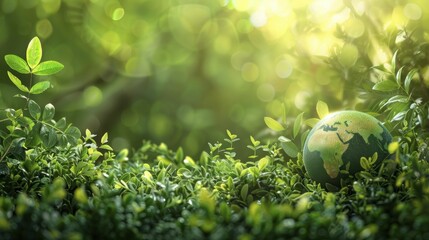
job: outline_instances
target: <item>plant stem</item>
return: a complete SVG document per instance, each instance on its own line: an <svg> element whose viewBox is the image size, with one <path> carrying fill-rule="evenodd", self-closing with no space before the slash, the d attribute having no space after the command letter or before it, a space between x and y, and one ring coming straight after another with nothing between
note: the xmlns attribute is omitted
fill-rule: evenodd
<svg viewBox="0 0 429 240"><path fill-rule="evenodd" d="M27 102L25 107L24 105L24 109L26 109L26 105L27 107L30 99L30 90L32 86L33 79L33 75L31 72L30 74L29 89L28 87L29 91L27 97Z"/></svg>

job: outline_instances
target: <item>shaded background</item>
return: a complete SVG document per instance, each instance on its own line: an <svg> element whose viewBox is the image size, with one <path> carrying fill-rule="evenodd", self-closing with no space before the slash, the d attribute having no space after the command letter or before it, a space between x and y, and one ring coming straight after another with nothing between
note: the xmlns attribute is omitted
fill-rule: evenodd
<svg viewBox="0 0 429 240"><path fill-rule="evenodd" d="M108 131L114 149L139 147L144 139L165 143L174 149L182 145L187 154L192 155L208 148L207 143L224 139L226 128L243 139L243 144L250 144L249 135L258 139L271 137L271 132L266 129L263 119L266 115L278 120L286 110L288 122L292 122L298 113L305 112L307 117L315 116L314 107L318 100L324 101L333 109L356 109L369 110L374 104L363 93L379 80L370 67L388 63L396 49L405 49L399 53L413 57L401 58L420 67L426 72L428 61L426 43L429 38L428 21L429 2L424 0L407 1L333 0L267 0L263 1L241 0L160 0L1 0L0 5L0 56L11 53L23 56L29 40L36 35L40 37L44 51L43 60L56 60L65 64L65 69L51 79L54 88L37 98L40 104L53 103L57 110L57 116L64 116L82 130L87 128L100 135ZM21 100L11 97L18 92L7 78L4 60L0 66L0 107L23 105ZM425 82L428 74L423 74Z"/></svg>

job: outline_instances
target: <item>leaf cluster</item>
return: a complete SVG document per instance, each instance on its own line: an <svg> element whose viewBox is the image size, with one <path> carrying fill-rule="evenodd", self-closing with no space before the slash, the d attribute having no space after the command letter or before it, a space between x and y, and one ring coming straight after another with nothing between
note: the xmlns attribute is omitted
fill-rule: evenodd
<svg viewBox="0 0 429 240"><path fill-rule="evenodd" d="M372 167L377 160L377 155L361 159L362 171L357 173L346 185L334 192L327 190L311 180L305 171L299 145L303 143L308 130L302 125L313 126L318 118L304 119L303 112L287 123L285 114L280 121L267 117L265 121L272 130L284 131L277 141L264 143L251 136L247 146L249 151L247 155L237 154L236 142L241 141L238 135L228 130L225 140L208 144L208 150L201 153L198 159L187 156L181 148L173 151L165 144L154 144L146 140L140 148L131 152L126 149L115 152L108 144L108 133L104 134L99 142L95 140L96 135L89 130L82 132L62 118L55 120L55 109L52 104L40 105L31 99L27 99L26 109L6 109L1 111L0 132L0 235L3 239L233 239L424 239L428 234L429 215L426 207L429 203L428 159L429 152L421 121L423 103L407 110L397 111L394 100L382 102L380 108L388 114L387 121L392 130L397 130L394 143L389 146L389 152L393 154L393 158L384 160L379 168ZM315 107L320 119L330 112L326 103L319 101ZM399 125L395 125L395 116L402 111L407 111ZM38 60L26 60L30 69L36 68ZM395 81L406 93L406 81ZM29 54L37 55L37 51L32 49ZM408 94L413 94L411 83Z"/></svg>
<svg viewBox="0 0 429 240"><path fill-rule="evenodd" d="M370 169L359 174L353 184L336 192L328 192L309 179L304 170L301 158L285 162L282 149L276 144L265 144L259 153L262 157L250 162L242 162L237 155L231 158L234 149L219 147L213 151L203 152L198 160L185 155L180 148L175 151L168 149L166 145L146 142L129 157L116 157L107 164L98 164L88 158L77 157L54 163L72 167L62 169L62 174L45 176L45 182L38 188L33 185L26 189L21 189L17 195L3 194L0 198L0 231L5 238L32 238L59 239L66 238L145 239L150 238L165 239L173 237L181 239L207 238L214 239L261 238L279 239L290 238L311 239L330 238L353 239L359 238L372 239L385 238L400 239L404 237L418 238L427 233L425 225L429 221L424 205L429 203L426 197L429 187L426 177L429 166L425 160L420 160L417 155L410 155L396 167L377 172ZM10 174L19 170L11 169Z"/></svg>
<svg viewBox="0 0 429 240"><path fill-rule="evenodd" d="M18 56L13 54L9 54L5 56L5 60L8 66L12 69L16 71L21 74L30 74L30 78L32 75L45 76L54 74L62 70L64 66L60 63L52 60L41 62L42 56L42 48L40 40L38 37L34 37L28 45L26 52L26 60ZM47 90L51 85L49 81L42 81L35 84L31 87L31 77L30 80L30 86L28 87L23 84L19 77L15 76L12 72L8 71L7 73L9 77L13 84L20 90L25 93L32 94L40 94Z"/></svg>

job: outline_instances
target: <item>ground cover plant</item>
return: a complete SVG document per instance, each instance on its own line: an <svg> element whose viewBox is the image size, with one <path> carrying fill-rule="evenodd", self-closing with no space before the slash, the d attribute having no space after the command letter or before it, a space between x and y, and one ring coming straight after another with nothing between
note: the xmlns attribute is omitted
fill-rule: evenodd
<svg viewBox="0 0 429 240"><path fill-rule="evenodd" d="M421 64L405 61L403 49L398 49L388 64L368 69L380 80L369 89L363 90L368 104L373 104L373 112L393 135L393 141L388 148L391 157L386 159L378 167L371 165L376 161L363 157L360 161L363 170L344 180L338 188L319 184L311 180L304 167L302 159L302 146L310 128L329 112L329 105L319 100L316 105L317 116L306 117L304 112L295 117L286 115L279 121L270 117L264 118L268 128L279 133L270 141L261 141L252 136L237 136L234 131L226 130L225 139L210 143L197 159L189 156L180 148L170 150L166 144L147 141L133 151L110 148L108 133L102 134L99 139L89 130L81 131L60 116L56 116L54 104L36 102L34 96L50 89L51 83L43 78L61 71L63 65L56 61L42 61L42 44L37 36L29 42L25 59L15 54L5 55L5 62L11 69L6 74L20 92L16 97L23 107L1 109L0 131L0 239L262 239L425 239L429 237L428 178L429 173L427 135L428 106L425 92L421 90ZM236 150L239 142L246 143L248 155Z"/></svg>

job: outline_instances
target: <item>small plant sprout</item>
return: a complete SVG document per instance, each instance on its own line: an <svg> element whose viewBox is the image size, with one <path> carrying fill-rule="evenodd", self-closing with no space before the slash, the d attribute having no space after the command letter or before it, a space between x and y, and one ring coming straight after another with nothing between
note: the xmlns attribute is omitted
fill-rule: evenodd
<svg viewBox="0 0 429 240"><path fill-rule="evenodd" d="M26 60L18 56L13 54L9 54L5 56L5 60L8 66L12 69L21 74L29 75L29 79L28 84L23 84L20 78L15 75L11 72L7 71L8 76L12 83L22 92L27 95L26 97L22 95L17 96L23 97L29 101L30 99L30 95L35 95L40 94L44 92L51 87L51 83L48 81L41 81L33 84L33 75L42 76L47 76L52 75L61 71L64 67L60 62L50 60L41 62L42 56L42 48L40 40L38 37L34 37L28 45L26 52Z"/></svg>
<svg viewBox="0 0 429 240"><path fill-rule="evenodd" d="M230 147L225 150L231 151L232 149L233 151L233 143L240 140L236 134L232 134L229 130L225 131L227 132L228 138L223 139L230 144Z"/></svg>
<svg viewBox="0 0 429 240"><path fill-rule="evenodd" d="M263 147L264 146L262 146L260 141L255 140L253 136L250 136L250 138L252 145L247 145L247 147L253 151L253 155L249 156L249 158L255 158L259 157L257 155L257 150Z"/></svg>

